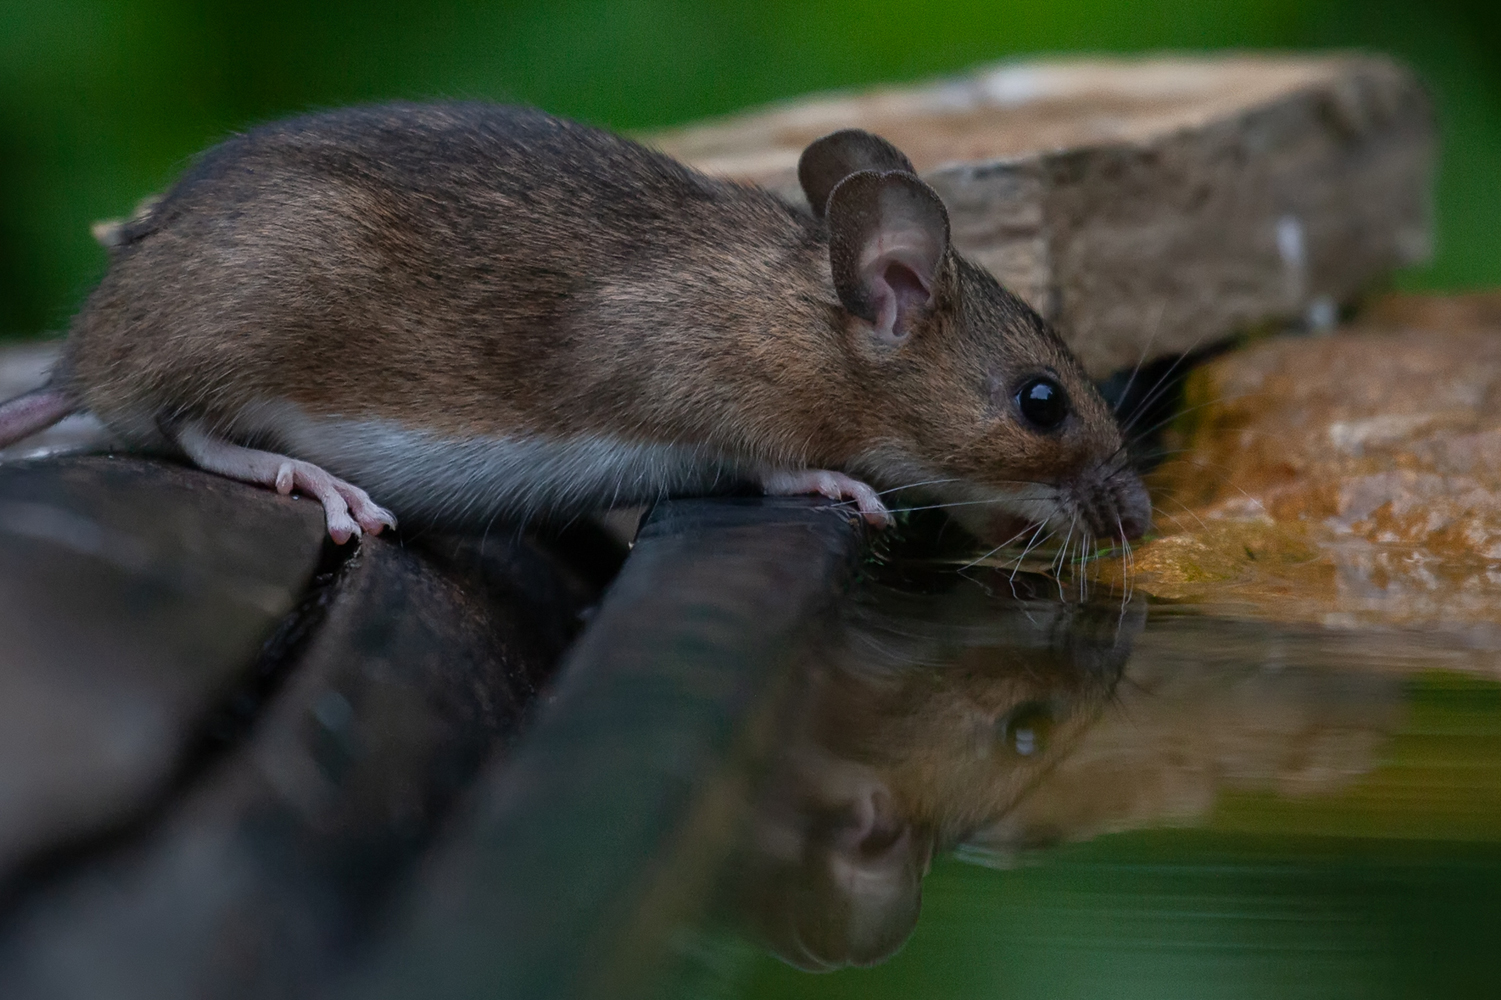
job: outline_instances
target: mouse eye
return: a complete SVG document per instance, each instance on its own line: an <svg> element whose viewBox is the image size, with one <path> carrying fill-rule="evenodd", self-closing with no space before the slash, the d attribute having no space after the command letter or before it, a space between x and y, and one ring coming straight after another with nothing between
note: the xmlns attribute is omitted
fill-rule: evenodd
<svg viewBox="0 0 1501 1000"><path fill-rule="evenodd" d="M1043 431L1050 431L1058 427L1068 415L1069 409L1068 399L1062 387L1054 379L1038 376L1023 384L1016 397L1016 403L1023 417L1037 429Z"/></svg>
<svg viewBox="0 0 1501 1000"><path fill-rule="evenodd" d="M1045 701L1029 701L1015 707L997 723L996 734L999 744L1007 750L1019 756L1033 756L1046 749L1049 737L1056 721L1052 707Z"/></svg>

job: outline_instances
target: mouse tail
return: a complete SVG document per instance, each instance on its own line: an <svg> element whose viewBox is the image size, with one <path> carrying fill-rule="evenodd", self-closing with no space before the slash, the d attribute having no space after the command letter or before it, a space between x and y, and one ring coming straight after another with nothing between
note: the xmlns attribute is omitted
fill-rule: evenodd
<svg viewBox="0 0 1501 1000"><path fill-rule="evenodd" d="M78 402L62 390L48 385L0 404L0 447L4 447L48 428L81 408Z"/></svg>

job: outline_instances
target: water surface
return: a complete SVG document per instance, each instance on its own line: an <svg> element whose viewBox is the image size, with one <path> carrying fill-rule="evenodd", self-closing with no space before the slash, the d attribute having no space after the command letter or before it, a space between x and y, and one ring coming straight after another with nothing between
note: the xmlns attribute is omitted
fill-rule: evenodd
<svg viewBox="0 0 1501 1000"><path fill-rule="evenodd" d="M728 865L716 918L673 932L677 966L662 987L665 995L759 998L1492 997L1501 987L1501 642L1491 629L1330 629L1219 617L1187 608L1108 598L1068 603L1042 580L889 572L865 582L829 637L809 656L762 771L739 850Z"/></svg>

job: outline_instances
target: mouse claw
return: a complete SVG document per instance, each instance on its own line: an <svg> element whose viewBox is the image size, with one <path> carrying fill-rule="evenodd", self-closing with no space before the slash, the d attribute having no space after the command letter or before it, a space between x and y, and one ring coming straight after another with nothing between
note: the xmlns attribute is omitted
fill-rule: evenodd
<svg viewBox="0 0 1501 1000"><path fill-rule="evenodd" d="M365 491L328 473L320 467L298 460L290 460L283 465L277 476L276 486L279 492L291 492L282 488L283 477L281 471L290 469L291 488L317 499L324 507L328 533L336 544L342 545L365 534L378 535L384 528L395 528L396 522L392 514L374 503Z"/></svg>
<svg viewBox="0 0 1501 1000"><path fill-rule="evenodd" d="M397 525L396 517L389 511L375 504L365 491L347 482L330 477L334 488L347 505L348 516L352 518L356 528L355 534L367 533L373 535L377 535L387 528L394 529Z"/></svg>
<svg viewBox="0 0 1501 1000"><path fill-rule="evenodd" d="M337 545L343 545L352 538L360 537L362 533L359 524L349 517L346 512L336 512L325 506L327 529L330 537Z"/></svg>
<svg viewBox="0 0 1501 1000"><path fill-rule="evenodd" d="M768 495L788 495L817 494L833 500L853 502L866 521L874 527L890 527L895 521L873 487L840 472L828 470L774 471L763 476L761 486Z"/></svg>
<svg viewBox="0 0 1501 1000"><path fill-rule="evenodd" d="M341 545L364 534L378 535L383 529L396 527L396 519L389 511L375 504L365 491L332 475L320 467L309 462L233 444L206 432L194 423L179 430L178 442L187 454L200 468L243 481L272 487L280 494L287 495L295 490L317 499L324 508L328 534L335 543Z"/></svg>

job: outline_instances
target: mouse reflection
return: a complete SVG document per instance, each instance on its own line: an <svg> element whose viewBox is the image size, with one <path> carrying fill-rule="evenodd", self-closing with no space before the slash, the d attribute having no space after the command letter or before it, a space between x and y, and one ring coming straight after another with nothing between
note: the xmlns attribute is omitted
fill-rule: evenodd
<svg viewBox="0 0 1501 1000"><path fill-rule="evenodd" d="M956 576L939 589L918 593L871 584L844 607L839 624L812 649L778 729L777 747L766 766L748 837L734 867L735 906L753 935L790 964L812 971L879 963L901 947L918 921L923 877L937 851L950 848L1012 808L1085 731L1107 702L1145 619L1141 606L1079 606L1045 599L1050 580L1007 582L1004 598Z"/></svg>
<svg viewBox="0 0 1501 1000"><path fill-rule="evenodd" d="M968 859L1005 867L1016 853L1126 829L1199 823L1226 790L1270 791L1285 799L1330 794L1370 771L1407 710L1402 662L1332 633L1289 630L1161 612L1148 631L1144 604L1063 604L1050 581L999 578L987 584L957 577L918 592L870 583L842 609L837 626L811 649L775 729L774 749L763 765L745 837L730 868L733 907L750 935L795 967L816 971L880 963L901 948L918 920L924 875L937 852L960 847Z"/></svg>

